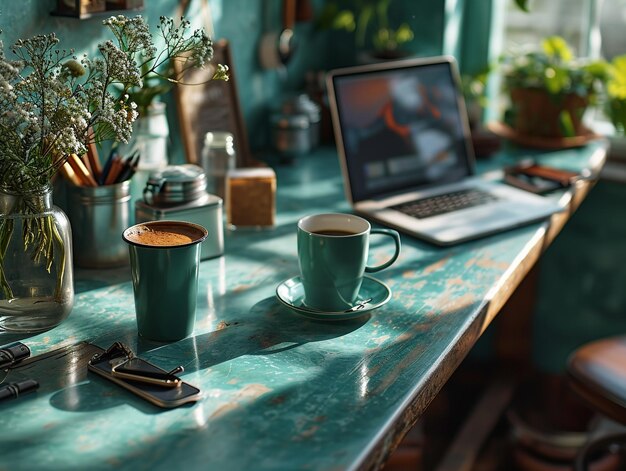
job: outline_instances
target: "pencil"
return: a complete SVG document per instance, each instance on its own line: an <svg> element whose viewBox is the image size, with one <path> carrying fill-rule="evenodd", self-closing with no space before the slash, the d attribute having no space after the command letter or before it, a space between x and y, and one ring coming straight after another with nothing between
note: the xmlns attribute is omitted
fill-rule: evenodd
<svg viewBox="0 0 626 471"><path fill-rule="evenodd" d="M97 183L93 177L88 171L83 163L76 154L70 154L70 155L67 161L76 174L83 184L83 186L98 186Z"/></svg>
<svg viewBox="0 0 626 471"><path fill-rule="evenodd" d="M122 160L118 156L114 156L111 163L110 169L108 173L104 182L104 185L108 185L116 183L118 177L124 166Z"/></svg>
<svg viewBox="0 0 626 471"><path fill-rule="evenodd" d="M69 163L67 161L60 167L60 171L64 178L76 186L83 186L80 179L75 173Z"/></svg>
<svg viewBox="0 0 626 471"><path fill-rule="evenodd" d="M96 177L94 171L86 154L82 155L79 159L81 161L87 170L88 173L94 177L94 180Z"/></svg>
<svg viewBox="0 0 626 471"><path fill-rule="evenodd" d="M90 142L87 146L87 157L94 176L96 180L100 180L99 179L102 173L102 169L99 158L95 142Z"/></svg>

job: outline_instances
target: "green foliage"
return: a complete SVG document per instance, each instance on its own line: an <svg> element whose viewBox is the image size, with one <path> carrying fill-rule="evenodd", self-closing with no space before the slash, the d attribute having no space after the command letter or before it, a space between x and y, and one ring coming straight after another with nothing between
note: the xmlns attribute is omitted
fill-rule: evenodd
<svg viewBox="0 0 626 471"><path fill-rule="evenodd" d="M328 29L341 30L354 34L356 47L360 49L369 46L367 40L368 36L371 44L377 52L394 51L401 45L414 39L413 29L406 23L402 23L396 28L390 27L388 11L392 0L334 0L326 3L317 20L317 27L321 29Z"/></svg>
<svg viewBox="0 0 626 471"><path fill-rule="evenodd" d="M461 77L462 88L464 97L467 102L470 103L474 102L484 108L487 104L487 99L485 91L487 82L492 69L491 65L483 70L475 74L463 74Z"/></svg>
<svg viewBox="0 0 626 471"><path fill-rule="evenodd" d="M514 0L518 8L526 12L529 12L528 0Z"/></svg>
<svg viewBox="0 0 626 471"><path fill-rule="evenodd" d="M618 133L622 135L626 135L626 55L621 55L614 58L609 65L609 77L607 83L607 112Z"/></svg>
<svg viewBox="0 0 626 471"><path fill-rule="evenodd" d="M514 51L503 56L500 60L504 74L506 87L510 90L516 88L532 88L544 90L555 97L571 94L575 94L588 98L593 102L601 91L603 84L608 77L608 68L605 61L583 62L576 59L572 51L563 38L556 36L552 36L543 40L541 50L523 51Z"/></svg>

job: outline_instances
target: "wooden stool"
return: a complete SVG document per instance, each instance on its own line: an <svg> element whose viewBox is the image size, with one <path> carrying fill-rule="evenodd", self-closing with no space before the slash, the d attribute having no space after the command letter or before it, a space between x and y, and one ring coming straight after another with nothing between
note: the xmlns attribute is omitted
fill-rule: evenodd
<svg viewBox="0 0 626 471"><path fill-rule="evenodd" d="M605 415L610 419L626 425L626 336L621 336L595 341L584 345L571 354L568 360L567 367L567 372L573 388L593 409ZM575 471L583 471L587 469L587 459L594 452L613 446L626 447L626 433L608 435L588 443L577 456L575 463Z"/></svg>

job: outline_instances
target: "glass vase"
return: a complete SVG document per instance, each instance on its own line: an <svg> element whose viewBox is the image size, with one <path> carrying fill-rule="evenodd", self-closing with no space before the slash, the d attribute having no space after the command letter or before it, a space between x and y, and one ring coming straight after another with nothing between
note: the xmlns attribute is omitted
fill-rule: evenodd
<svg viewBox="0 0 626 471"><path fill-rule="evenodd" d="M37 191L22 193L12 193L0 190L0 332L27 333L41 332L55 327L68 316L72 308L74 298L71 235L71 229L67 218L61 210L52 204L52 192L49 186Z"/></svg>

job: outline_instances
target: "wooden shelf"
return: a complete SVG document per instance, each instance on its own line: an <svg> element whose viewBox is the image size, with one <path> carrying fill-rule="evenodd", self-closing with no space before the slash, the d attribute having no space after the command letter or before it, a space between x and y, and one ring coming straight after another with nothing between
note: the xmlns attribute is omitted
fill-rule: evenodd
<svg viewBox="0 0 626 471"><path fill-rule="evenodd" d="M50 14L53 16L65 17L83 20L92 18L97 17L105 17L112 16L121 15L129 13L136 13L144 10L143 6L139 8L127 9L109 10L101 11L103 12L86 13L79 15L67 12L62 12L57 10L53 10Z"/></svg>

